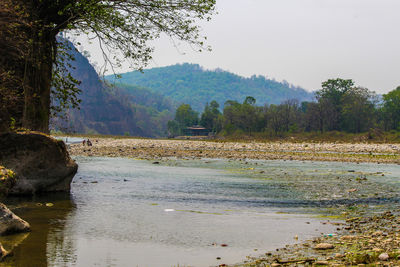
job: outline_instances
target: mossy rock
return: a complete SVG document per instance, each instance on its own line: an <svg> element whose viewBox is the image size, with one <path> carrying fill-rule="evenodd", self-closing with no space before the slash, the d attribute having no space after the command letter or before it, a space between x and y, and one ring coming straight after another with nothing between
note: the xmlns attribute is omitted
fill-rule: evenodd
<svg viewBox="0 0 400 267"><path fill-rule="evenodd" d="M16 177L15 173L11 170L4 167L5 166L0 166L0 196L5 196L7 195L9 191L15 183L16 181Z"/></svg>
<svg viewBox="0 0 400 267"><path fill-rule="evenodd" d="M363 251L359 251L357 252L351 253L347 255L347 259L353 264L369 264L374 262L378 260L378 254L374 252Z"/></svg>

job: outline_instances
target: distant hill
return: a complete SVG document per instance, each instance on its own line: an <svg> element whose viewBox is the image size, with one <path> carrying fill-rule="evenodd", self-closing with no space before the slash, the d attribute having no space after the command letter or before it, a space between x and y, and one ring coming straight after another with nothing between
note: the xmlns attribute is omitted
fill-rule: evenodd
<svg viewBox="0 0 400 267"><path fill-rule="evenodd" d="M126 86L116 87L106 85L99 77L94 69L86 58L74 49L70 50L76 60L71 62L73 68L70 69L71 75L82 83L78 86L83 92L78 96L82 101L79 109L68 110L66 119L56 118L52 120L52 129L80 133L90 133L120 135L128 134L133 136L154 137L165 136L167 121L172 119L177 105L171 100L157 93L140 86Z"/></svg>
<svg viewBox="0 0 400 267"><path fill-rule="evenodd" d="M141 72L137 71L121 74L122 78L116 80L114 75L106 76L107 80L118 85L119 83L142 86L149 88L155 92L162 94L171 98L178 103L185 103L190 104L196 111L202 111L205 104L214 100L218 101L222 107L226 100L235 100L241 102L248 96L253 96L257 101L257 105L270 104L278 104L285 100L295 98L301 101L311 100L314 95L299 87L292 86L286 82L279 82L268 79L262 76L253 76L250 78L245 78L226 71L218 70L204 70L200 65L184 63L166 67L148 69Z"/></svg>

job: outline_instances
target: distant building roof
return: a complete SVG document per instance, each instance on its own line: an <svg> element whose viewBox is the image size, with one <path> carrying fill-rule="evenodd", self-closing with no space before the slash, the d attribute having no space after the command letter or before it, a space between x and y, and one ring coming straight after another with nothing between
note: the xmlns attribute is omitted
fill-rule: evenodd
<svg viewBox="0 0 400 267"><path fill-rule="evenodd" d="M187 127L186 129L191 130L208 130L202 126L198 125L194 125L196 126Z"/></svg>
<svg viewBox="0 0 400 267"><path fill-rule="evenodd" d="M187 127L183 130L184 134L188 136L207 136L209 134L210 130L199 125L194 125L196 126Z"/></svg>

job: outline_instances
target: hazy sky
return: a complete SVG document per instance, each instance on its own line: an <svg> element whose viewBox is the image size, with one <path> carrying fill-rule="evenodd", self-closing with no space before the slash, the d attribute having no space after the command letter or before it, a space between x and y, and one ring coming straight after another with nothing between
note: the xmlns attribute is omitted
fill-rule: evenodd
<svg viewBox="0 0 400 267"><path fill-rule="evenodd" d="M321 82L330 78L352 78L358 85L366 87L379 93L386 93L400 85L400 0L217 0L218 13L210 23L201 23L204 33L213 49L212 52L197 53L189 47L182 44L178 51L166 37L154 43L156 50L150 67L157 67L186 62L197 63L209 69L220 68L243 76L262 75L279 80L286 80L290 83L301 86L309 90L319 89ZM95 51L90 51L96 59Z"/></svg>

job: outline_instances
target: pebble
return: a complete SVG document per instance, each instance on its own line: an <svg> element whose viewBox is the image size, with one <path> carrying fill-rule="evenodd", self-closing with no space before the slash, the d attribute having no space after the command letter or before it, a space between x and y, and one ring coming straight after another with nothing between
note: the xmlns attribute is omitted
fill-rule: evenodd
<svg viewBox="0 0 400 267"><path fill-rule="evenodd" d="M325 243L321 243L317 244L314 248L314 249L321 250L333 249L334 247L334 245L333 244Z"/></svg>
<svg viewBox="0 0 400 267"><path fill-rule="evenodd" d="M74 144L70 146L69 151L71 155L109 156L118 157L140 157L149 159L159 157L168 157L173 156L183 157L198 156L200 150L207 154L207 158L232 158L241 159L245 158L254 159L283 159L337 161L366 162L399 163L399 156L385 158L383 157L365 157L363 153L367 151L374 151L374 153L387 154L399 153L387 144L369 144L363 143L349 144L335 144L326 142L316 143L268 142L262 142L256 141L249 143L226 141L228 142L217 142L205 140L166 140L144 139L120 139L119 138L100 138L90 153L79 144ZM317 153L321 151L334 152L327 154ZM297 152L293 155L287 155L292 152ZM346 157L343 153L351 155ZM347 170L351 172L355 170Z"/></svg>
<svg viewBox="0 0 400 267"><path fill-rule="evenodd" d="M389 255L386 253L381 253L378 258L379 258L379 260L383 261L387 261L389 259Z"/></svg>

